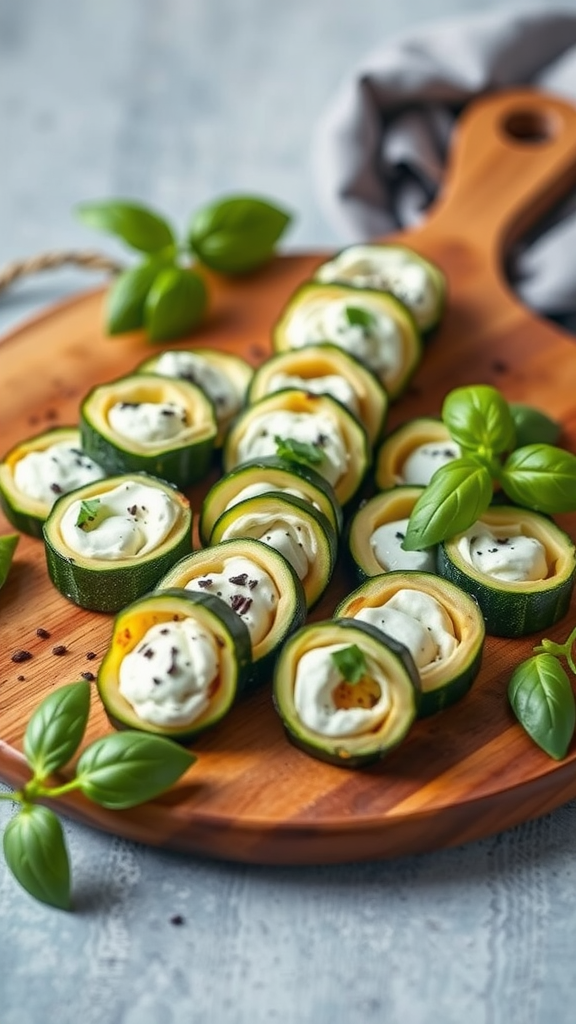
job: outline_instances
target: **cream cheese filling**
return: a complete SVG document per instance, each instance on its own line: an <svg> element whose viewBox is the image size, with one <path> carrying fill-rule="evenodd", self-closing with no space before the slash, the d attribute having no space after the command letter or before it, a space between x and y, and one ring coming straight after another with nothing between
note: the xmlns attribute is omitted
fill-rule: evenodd
<svg viewBox="0 0 576 1024"><path fill-rule="evenodd" d="M399 372L402 366L403 348L401 331L394 319L382 311L382 306L359 293L357 297L310 300L295 309L285 328L290 348L296 349L324 342L329 342L336 345L368 366L378 374ZM369 323L365 324L350 322L350 309L359 309L367 315Z"/></svg>
<svg viewBox="0 0 576 1024"><path fill-rule="evenodd" d="M228 419L238 411L242 403L242 392L236 389L227 375L215 367L204 357L192 352L174 350L162 353L154 367L154 372L161 375L186 380L201 388L214 405L217 418L219 421Z"/></svg>
<svg viewBox="0 0 576 1024"><path fill-rule="evenodd" d="M219 672L219 656L214 636L201 627L190 617L182 620L159 623L150 628L136 647L122 659L119 671L119 690L141 719L154 725L171 727L184 726L197 720L209 708L211 687Z"/></svg>
<svg viewBox="0 0 576 1024"><path fill-rule="evenodd" d="M322 413L291 412L285 409L252 417L243 436L239 439L237 464L256 459L263 456L277 455L276 437L295 440L317 446L323 457L313 468L334 486L348 470L349 455L337 424L329 415Z"/></svg>
<svg viewBox="0 0 576 1024"><path fill-rule="evenodd" d="M128 481L95 496L99 503L92 520L78 526L82 504L81 500L73 501L62 516L60 530L63 540L68 548L86 558L113 560L145 555L155 550L166 540L178 518L178 506L164 490L134 481Z"/></svg>
<svg viewBox="0 0 576 1024"><path fill-rule="evenodd" d="M453 622L444 608L432 595L414 589L401 589L380 606L363 608L353 617L372 625L406 646L412 655L417 668L421 671L438 662L446 660L456 649L459 642L455 635Z"/></svg>
<svg viewBox="0 0 576 1024"><path fill-rule="evenodd" d="M293 567L300 580L304 580L308 574L310 567L317 555L318 548L313 528L300 517L288 514L274 517L267 513L247 513L239 516L223 533L222 540L237 538L252 538L260 540L281 553Z"/></svg>
<svg viewBox="0 0 576 1024"><path fill-rule="evenodd" d="M523 582L545 580L549 572L545 546L536 538L523 534L521 526L490 527L479 519L457 542L457 548L464 561L477 570L497 580L509 582Z"/></svg>
<svg viewBox="0 0 576 1024"><path fill-rule="evenodd" d="M81 450L79 443L75 445L69 441L55 443L43 450L29 452L14 464L13 477L15 488L30 499L44 503L51 508L59 496L91 482L105 478L105 471Z"/></svg>
<svg viewBox="0 0 576 1024"><path fill-rule="evenodd" d="M108 424L118 437L135 442L142 446L156 447L161 442L175 440L186 435L190 427L186 410L180 403L168 402L132 402L124 401L113 404L108 411Z"/></svg>
<svg viewBox="0 0 576 1024"><path fill-rule="evenodd" d="M412 485L427 486L436 470L461 456L461 450L458 444L451 440L445 441L427 442L414 448L402 465L398 482Z"/></svg>
<svg viewBox="0 0 576 1024"><path fill-rule="evenodd" d="M316 377L308 378L282 373L276 373L269 379L267 393L273 393L282 389L293 388L307 391L316 394L328 394L346 406L353 414L357 415L359 411L359 405L356 393L349 381L337 374L328 374Z"/></svg>
<svg viewBox="0 0 576 1024"><path fill-rule="evenodd" d="M273 625L280 596L272 578L267 572L250 559L240 556L224 560L222 572L209 572L186 583L186 589L213 594L227 603L245 623L249 631L253 647L266 637Z"/></svg>
<svg viewBox="0 0 576 1024"><path fill-rule="evenodd" d="M294 690L294 699L296 711L301 722L309 729L323 736L341 738L360 735L378 728L386 718L392 705L389 681L381 669L370 657L366 658L368 673L379 688L380 695L372 707L338 707L335 698L336 689L345 681L330 654L344 649L347 644L334 644L307 651L301 656L296 667Z"/></svg>
<svg viewBox="0 0 576 1024"><path fill-rule="evenodd" d="M401 570L413 570L429 572L435 572L435 549L431 548L415 551L407 551L402 548L409 522L408 517L382 524L375 529L370 538L370 543L375 559L384 571Z"/></svg>

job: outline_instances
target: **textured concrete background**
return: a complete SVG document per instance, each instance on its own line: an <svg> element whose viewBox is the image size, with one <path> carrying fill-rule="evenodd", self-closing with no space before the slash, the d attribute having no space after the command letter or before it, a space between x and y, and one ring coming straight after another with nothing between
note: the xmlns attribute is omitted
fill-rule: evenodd
<svg viewBox="0 0 576 1024"><path fill-rule="evenodd" d="M66 824L74 875L76 913L68 915L38 905L17 888L0 860L0 1024L371 1024L573 1024L576 899L576 806L572 804L541 820L466 848L389 863L307 869L252 868L180 857ZM183 223L193 207L226 191L262 191L293 208L299 217L285 244L291 250L340 244L319 213L310 166L310 145L316 123L334 89L360 56L396 31L427 20L475 11L478 0L361 0L291 0L283 5L269 0L56 0L0 1L0 262L50 248L108 246L70 216L75 201L113 195L142 198ZM61 272L21 284L0 300L1 330L38 307L97 281L92 276ZM10 805L0 802L0 827L9 819ZM517 6L484 0L485 10Z"/></svg>

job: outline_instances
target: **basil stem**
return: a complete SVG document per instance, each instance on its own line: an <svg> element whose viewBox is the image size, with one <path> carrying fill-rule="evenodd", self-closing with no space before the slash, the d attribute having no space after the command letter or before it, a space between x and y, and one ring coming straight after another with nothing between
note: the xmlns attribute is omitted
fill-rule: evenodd
<svg viewBox="0 0 576 1024"><path fill-rule="evenodd" d="M520 664L513 672L508 687L508 697L513 710L519 722L536 744L553 758L559 760L566 756L574 731L576 720L576 704L568 676L556 657L549 653L539 653Z"/></svg>

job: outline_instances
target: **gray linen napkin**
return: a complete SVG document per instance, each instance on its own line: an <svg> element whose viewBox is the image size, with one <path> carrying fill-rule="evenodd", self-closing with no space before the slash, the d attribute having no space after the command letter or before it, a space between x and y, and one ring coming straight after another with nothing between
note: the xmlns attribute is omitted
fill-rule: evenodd
<svg viewBox="0 0 576 1024"><path fill-rule="evenodd" d="M328 219L346 243L373 238L420 222L441 181L452 128L463 107L477 95L495 89L528 84L576 102L576 14L559 8L544 11L533 9L493 13L428 24L392 39L366 57L343 84L319 124L314 143L314 170L319 201ZM539 236L518 247L510 267L513 286L528 305L542 313L557 316L576 313L576 196L572 196L550 217Z"/></svg>

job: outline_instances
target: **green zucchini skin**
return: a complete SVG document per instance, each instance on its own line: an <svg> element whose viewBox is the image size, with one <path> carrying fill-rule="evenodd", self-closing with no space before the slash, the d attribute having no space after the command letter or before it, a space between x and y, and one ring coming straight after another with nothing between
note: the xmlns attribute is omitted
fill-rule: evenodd
<svg viewBox="0 0 576 1024"><path fill-rule="evenodd" d="M226 506L244 487L254 483L270 482L279 490L288 487L302 491L310 502L317 504L329 520L337 534L341 534L343 523L343 511L331 485L312 468L305 465L292 463L278 457L270 456L245 463L221 477L212 487L203 501L199 522L199 533L202 545L207 546L210 542L210 537L216 521L226 510Z"/></svg>
<svg viewBox="0 0 576 1024"><path fill-rule="evenodd" d="M200 734L213 727L227 714L244 688L251 669L251 645L247 627L233 611L216 596L175 588L146 594L120 611L114 622L110 644L102 662L97 677L97 689L109 721L116 729L134 729L167 737L183 744L189 744ZM205 626L212 627L220 649L228 652L225 677L222 682L222 691L214 709L187 725L163 726L143 720L119 692L119 665L126 648L126 637L142 617L152 625L154 616L163 617L166 622L176 617L184 618L191 617ZM136 646L146 631L144 628L130 649Z"/></svg>
<svg viewBox="0 0 576 1024"><path fill-rule="evenodd" d="M94 387L85 397L80 408L80 428L83 447L87 454L106 469L110 474L136 472L144 472L170 482L180 490L204 479L210 468L218 430L213 405L200 388L186 381L152 374L137 373ZM155 387L160 394L163 384L170 394L179 396L187 408L199 408L202 413L204 428L200 437L170 442L149 451L140 450L128 440L116 436L100 413L100 407L111 403L110 399L120 387L125 396L154 393Z"/></svg>
<svg viewBox="0 0 576 1024"><path fill-rule="evenodd" d="M395 570L367 580L339 603L333 614L336 619L342 617L353 618L361 608L382 605L400 589L414 589L438 600L455 625L455 634L459 636L461 646L456 659L456 664L448 664L442 673L432 665L432 674L425 672L419 673L422 693L417 717L422 718L435 714L461 699L471 688L481 669L486 631L483 617L475 600L453 583L430 573L413 570Z"/></svg>
<svg viewBox="0 0 576 1024"><path fill-rule="evenodd" d="M335 766L351 769L362 768L379 761L401 743L416 719L421 698L420 678L411 655L404 646L368 624L341 617L338 621L326 620L306 626L291 636L280 653L274 674L273 687L274 706L283 724L287 736L291 743L312 757ZM387 721L379 733L368 733L361 737L341 738L325 737L307 728L298 718L293 701L294 680L291 676L291 660L305 637L316 638L325 637L328 642L343 642L357 645L366 651L366 644L372 655L378 654L394 672L403 707L392 729Z"/></svg>
<svg viewBox="0 0 576 1024"><path fill-rule="evenodd" d="M550 537L563 553L564 564L556 582L552 577L540 584L505 584L476 571L463 560L456 548L458 536L440 544L437 551L437 568L440 575L454 583L475 598L482 612L488 635L510 638L515 638L543 631L562 619L568 613L576 576L576 548L571 538L546 516L509 505L493 506L481 518L488 521L491 515L507 519L512 523L520 521L536 522L545 535Z"/></svg>
<svg viewBox="0 0 576 1024"><path fill-rule="evenodd" d="M175 490L169 483L145 476L132 474L113 477L88 485L58 499L44 525L43 531L48 574L52 582L62 595L77 605L88 610L106 613L116 613L124 606L147 593L175 562L191 552L192 544L192 512L187 498ZM169 493L179 505L181 519L173 531L174 536L162 545L164 549L161 553L127 559L122 562L89 560L64 549L59 533L58 524L70 501L95 498L104 483L110 489L123 481L137 479L147 485L159 487Z"/></svg>
<svg viewBox="0 0 576 1024"><path fill-rule="evenodd" d="M246 686L251 689L270 682L274 665L282 645L290 635L305 623L307 612L306 597L302 583L287 560L278 552L260 541L252 539L238 539L225 541L192 553L179 561L159 581L156 587L157 591L174 588L185 588L189 581L222 569L225 560L240 556L255 561L258 566L266 570L273 580L280 596L276 617L269 635L252 649L251 670Z"/></svg>

